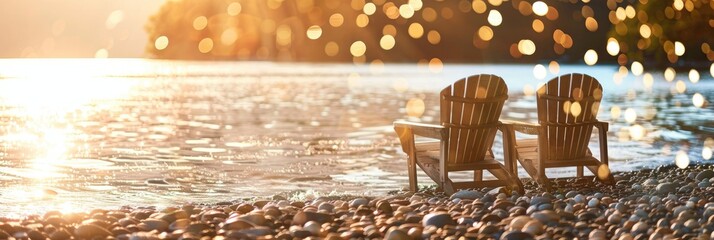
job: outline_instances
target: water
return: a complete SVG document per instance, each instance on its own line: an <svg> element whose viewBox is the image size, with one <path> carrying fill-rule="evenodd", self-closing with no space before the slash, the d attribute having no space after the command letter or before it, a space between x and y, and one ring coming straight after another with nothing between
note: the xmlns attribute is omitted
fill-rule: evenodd
<svg viewBox="0 0 714 240"><path fill-rule="evenodd" d="M524 121L536 119L534 97L524 94L545 80L534 79L532 65L446 65L440 73L432 73L427 66L388 64L384 66L356 66L349 64L311 64L248 62L184 62L119 59L109 60L0 60L0 144L0 216L16 216L56 209L67 212L132 205L165 206L190 202L210 202L285 194L296 198L330 194L356 194L381 195L407 186L405 159L390 123L398 119L427 122L438 122L437 91L459 78L476 73L492 73L505 77L511 93L502 117ZM714 99L714 83L708 73L701 72L702 79L696 84L689 82L686 75L678 75L674 82L665 81L661 72L652 72L655 81L650 88L636 76L616 77L617 66L559 66L559 73L582 72L592 75L603 83L605 95L598 119L612 122L608 136L611 168L617 172L673 163L677 155L686 156L693 164L706 160L705 139L714 135L714 108L711 104L700 108L693 106L692 97L697 92L710 101ZM426 106L422 117L408 117L405 105L410 99L422 99ZM573 175L574 169L551 171L552 176ZM687 91L678 94L675 82L682 79ZM625 121L631 107L637 118L632 123ZM500 135L494 148L498 156L500 152ZM428 178L420 173L420 183L429 184ZM597 138L594 134L591 148L597 148ZM620 115L613 114L612 108L620 108ZM644 136L634 141L632 134ZM550 71L545 79L556 76Z"/></svg>

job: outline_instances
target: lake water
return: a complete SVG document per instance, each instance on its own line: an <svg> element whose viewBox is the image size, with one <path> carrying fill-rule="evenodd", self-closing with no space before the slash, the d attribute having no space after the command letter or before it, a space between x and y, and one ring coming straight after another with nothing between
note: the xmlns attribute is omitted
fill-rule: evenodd
<svg viewBox="0 0 714 240"><path fill-rule="evenodd" d="M612 123L608 136L611 166L614 171L627 171L687 160L694 164L710 159L714 133L714 108L712 104L696 107L693 99L697 93L710 102L714 99L714 82L709 72L701 72L698 83L691 82L687 73L677 74L673 82L666 81L661 71L651 71L652 83L648 77L618 74L617 66L562 65L539 80L534 77L533 65L445 65L443 69L411 64L389 64L382 66L355 66L351 64L308 64L253 62L188 62L117 59L109 60L56 59L52 60L0 60L0 215L10 217L56 209L67 212L132 205L166 206L190 202L213 202L281 194L296 198L332 194L382 195L407 186L405 159L391 125L397 118L431 123L438 121L437 92L457 79L476 73L490 73L502 76L509 86L510 95L502 117L524 121L535 121L535 99L531 94L538 84L559 74L577 72L591 74L602 82L605 92L598 119ZM426 106L421 117L407 117L406 102L423 100ZM573 175L574 169L551 171L551 176ZM420 173L420 183L429 184L428 178ZM499 135L494 151L500 156ZM597 147L597 136L593 136L592 149Z"/></svg>

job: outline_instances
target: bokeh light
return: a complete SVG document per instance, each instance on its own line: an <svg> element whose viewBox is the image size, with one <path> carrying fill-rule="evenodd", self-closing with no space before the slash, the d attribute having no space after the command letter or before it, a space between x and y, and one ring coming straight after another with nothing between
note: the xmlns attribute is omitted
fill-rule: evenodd
<svg viewBox="0 0 714 240"><path fill-rule="evenodd" d="M167 36L160 36L154 41L154 45L157 50L163 50L167 48L169 44L169 40Z"/></svg>
<svg viewBox="0 0 714 240"><path fill-rule="evenodd" d="M429 61L428 65L429 71L433 73L439 73L443 71L443 62L438 58L433 58Z"/></svg>
<svg viewBox="0 0 714 240"><path fill-rule="evenodd" d="M207 53L211 51L213 49L214 45L213 40L210 38L205 38L201 40L198 45L198 50L202 53Z"/></svg>
<svg viewBox="0 0 714 240"><path fill-rule="evenodd" d="M646 89L651 89L654 83L654 79L653 75L649 73L645 73L643 76L643 84Z"/></svg>
<svg viewBox="0 0 714 240"><path fill-rule="evenodd" d="M548 13L548 9L549 9L547 4L541 1L537 1L533 3L532 8L533 13L534 13L539 16L544 16Z"/></svg>
<svg viewBox="0 0 714 240"><path fill-rule="evenodd" d="M205 29L208 23L208 21L206 17L204 16L200 16L195 18L192 25L195 30L201 30Z"/></svg>
<svg viewBox="0 0 714 240"><path fill-rule="evenodd" d="M314 40L319 39L322 34L322 29L320 26L314 25L308 28L306 33L308 38Z"/></svg>
<svg viewBox="0 0 714 240"><path fill-rule="evenodd" d="M339 13L334 13L336 14L331 15L328 21L329 21L329 24L334 27L341 27L344 22L344 17L343 15Z"/></svg>
<svg viewBox="0 0 714 240"><path fill-rule="evenodd" d="M411 24L410 25L408 29L408 34L413 38L417 39L422 37L424 33L424 29L422 25L416 22Z"/></svg>
<svg viewBox="0 0 714 240"><path fill-rule="evenodd" d="M396 43L395 38L391 35L384 35L380 40L380 47L385 50L390 50L394 47Z"/></svg>
<svg viewBox="0 0 714 240"><path fill-rule="evenodd" d="M584 60L587 65L591 65L591 66L596 64L598 60L598 56L596 51L591 49L587 51L586 52L584 55Z"/></svg>
<svg viewBox="0 0 714 240"><path fill-rule="evenodd" d="M532 40L528 39L523 39L518 42L518 49L521 54L526 55L530 55L534 54L536 50L536 46L534 42Z"/></svg>
<svg viewBox="0 0 714 240"><path fill-rule="evenodd" d="M677 93L684 93L686 91L687 87L684 81L680 80L678 80L675 85L675 89Z"/></svg>
<svg viewBox="0 0 714 240"><path fill-rule="evenodd" d="M363 56L366 52L366 48L367 50L365 43L361 41L355 41L350 47L350 52L354 57L358 57Z"/></svg>
<svg viewBox="0 0 714 240"><path fill-rule="evenodd" d="M637 119L637 113L635 109L631 108L627 108L625 112L625 121L628 123L634 123Z"/></svg>
<svg viewBox="0 0 714 240"><path fill-rule="evenodd" d="M425 104L423 100L418 98L412 98L407 102L406 107L406 111L408 116L413 117L421 117L423 114L425 110Z"/></svg>
<svg viewBox="0 0 714 240"><path fill-rule="evenodd" d="M589 31L593 32L597 31L598 27L598 23L596 19L592 17L587 17L585 23L586 29Z"/></svg>
<svg viewBox="0 0 714 240"><path fill-rule="evenodd" d="M618 106L613 106L610 111L611 113L611 120L618 120L621 115L621 108Z"/></svg>
<svg viewBox="0 0 714 240"><path fill-rule="evenodd" d="M630 68L633 75L638 76L642 75L644 71L644 67L643 66L640 62L636 61L635 61L631 64L631 68Z"/></svg>
<svg viewBox="0 0 714 240"><path fill-rule="evenodd" d="M635 141L641 140L646 134L646 129L642 126L638 124L637 124L630 126L629 129L630 138Z"/></svg>
<svg viewBox="0 0 714 240"><path fill-rule="evenodd" d="M620 52L620 48L619 44L617 40L613 38L609 38L607 42L606 49L609 55L614 56L615 56Z"/></svg>
<svg viewBox="0 0 714 240"><path fill-rule="evenodd" d="M533 70L533 74L535 78L541 80L545 78L547 74L546 68L542 64L538 64L534 66Z"/></svg>
<svg viewBox="0 0 714 240"><path fill-rule="evenodd" d="M601 180L606 180L609 178L610 174L610 170L607 164L600 164L597 169L597 178Z"/></svg>
<svg viewBox="0 0 714 240"><path fill-rule="evenodd" d="M332 41L330 42L328 42L325 46L324 51L326 55L332 57L337 55L338 53L339 55L339 46L336 42Z"/></svg>
<svg viewBox="0 0 714 240"><path fill-rule="evenodd" d="M682 169L689 167L690 161L688 154L685 151L681 150L679 151L678 151L675 158L675 162L676 166Z"/></svg>
<svg viewBox="0 0 714 240"><path fill-rule="evenodd" d="M491 40L494 36L493 30L489 27L487 26L483 26L479 28L478 33L479 38L483 40L483 41L487 41Z"/></svg>
<svg viewBox="0 0 714 240"><path fill-rule="evenodd" d="M683 56L686 50L684 44L682 42L676 41L674 44L674 51L677 56Z"/></svg>
<svg viewBox="0 0 714 240"><path fill-rule="evenodd" d="M502 20L502 16L498 10L491 10L488 15L487 20L491 26L497 26L501 25L503 18Z"/></svg>
<svg viewBox="0 0 714 240"><path fill-rule="evenodd" d="M676 75L676 71L671 67L669 67L665 69L664 74L665 80L669 82L673 81Z"/></svg>
<svg viewBox="0 0 714 240"><path fill-rule="evenodd" d="M693 105L698 108L702 108L704 105L706 101L706 100L703 95L699 93L695 93L692 98Z"/></svg>
<svg viewBox="0 0 714 240"><path fill-rule="evenodd" d="M699 72L695 69L691 69L688 75L690 82L695 83L696 83L700 80L700 76Z"/></svg>

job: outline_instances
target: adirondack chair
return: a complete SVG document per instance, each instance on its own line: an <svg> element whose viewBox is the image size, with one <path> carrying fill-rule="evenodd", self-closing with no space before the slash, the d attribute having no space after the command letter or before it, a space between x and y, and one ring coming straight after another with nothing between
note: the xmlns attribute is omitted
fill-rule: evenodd
<svg viewBox="0 0 714 240"><path fill-rule="evenodd" d="M596 79L588 75L575 73L563 75L553 79L537 90L537 98L538 124L534 124L504 121L510 130L508 136L513 144L512 155L518 160L509 162L515 165L509 166L511 171L515 171L517 161L521 164L528 174L547 190L551 190L549 181L545 174L545 168L567 167L576 166L576 177L583 177L583 167L587 168L601 181L607 183L615 183L608 166L607 137L608 123L597 121L596 116L602 96L602 87ZM593 156L588 146L594 126L598 128L600 157L601 162ZM515 140L515 132L519 132L538 136L535 138Z"/></svg>
<svg viewBox="0 0 714 240"><path fill-rule="evenodd" d="M475 75L457 81L452 85L442 90L440 94L441 125L412 123L404 121L395 121L394 126L404 151L408 156L407 164L410 190L417 191L417 178L416 167L418 166L434 181L438 184L439 188L449 194L458 189L485 187L508 186L513 190L523 192L523 186L519 179L506 170L505 166L496 160L491 149L497 131L501 130L501 124L498 119L507 96L507 87L502 78L492 75ZM454 182L449 177L449 172L456 171L474 171L474 181ZM415 135L439 140L427 142L415 142ZM483 180L483 170L490 172L497 180ZM507 145L510 143L504 143L504 153L509 154ZM507 155L505 159L511 159Z"/></svg>

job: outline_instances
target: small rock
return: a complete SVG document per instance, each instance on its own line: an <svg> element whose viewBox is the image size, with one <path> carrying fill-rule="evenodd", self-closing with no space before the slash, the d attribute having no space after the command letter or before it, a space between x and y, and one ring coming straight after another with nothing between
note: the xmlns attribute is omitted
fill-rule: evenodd
<svg viewBox="0 0 714 240"><path fill-rule="evenodd" d="M544 226L540 221L536 220L532 220L527 223L523 227L521 231L532 234L532 235L536 236L541 234L544 230Z"/></svg>
<svg viewBox="0 0 714 240"><path fill-rule="evenodd" d="M697 181L701 181L705 179L709 179L713 177L714 177L714 171L707 169L697 174L695 178Z"/></svg>
<svg viewBox="0 0 714 240"><path fill-rule="evenodd" d="M643 182L642 185L647 186L657 186L659 183L657 179L653 178L649 178Z"/></svg>
<svg viewBox="0 0 714 240"><path fill-rule="evenodd" d="M321 224L317 222L313 221L310 221L306 223L305 224L303 227L304 230L308 231L314 235L319 235L319 234L321 230Z"/></svg>
<svg viewBox="0 0 714 240"><path fill-rule="evenodd" d="M360 206L366 206L369 204L369 200L368 200L364 198L356 198L349 202L349 207L354 208L356 208Z"/></svg>
<svg viewBox="0 0 714 240"><path fill-rule="evenodd" d="M318 206L318 210L323 210L327 212L332 212L335 208L335 206L333 204L325 202L323 202Z"/></svg>
<svg viewBox="0 0 714 240"><path fill-rule="evenodd" d="M533 240L535 239L534 236L528 233L519 231L510 231L503 234L500 239L503 240Z"/></svg>
<svg viewBox="0 0 714 240"><path fill-rule="evenodd" d="M392 227L387 233L384 238L386 240L406 240L410 239L409 235L404 231L395 227Z"/></svg>
<svg viewBox="0 0 714 240"><path fill-rule="evenodd" d="M638 222L632 227L632 231L635 232L644 233L648 230L649 226L644 222Z"/></svg>
<svg viewBox="0 0 714 240"><path fill-rule="evenodd" d="M597 229L593 229L588 236L588 239L595 239L602 240L607 239L607 233L603 230Z"/></svg>
<svg viewBox="0 0 714 240"><path fill-rule="evenodd" d="M157 230L160 232L162 232L168 229L169 225L170 224L165 221L160 219L153 219L149 218L144 220L138 225L141 230L148 231Z"/></svg>
<svg viewBox="0 0 714 240"><path fill-rule="evenodd" d="M510 221L509 228L511 230L521 230L526 224L527 223L534 219L528 216L517 216Z"/></svg>
<svg viewBox="0 0 714 240"><path fill-rule="evenodd" d="M622 219L622 214L618 211L616 211L610 215L607 219L609 223L614 224L618 224L620 223Z"/></svg>
<svg viewBox="0 0 714 240"><path fill-rule="evenodd" d="M292 224L300 225L304 225L306 223L310 221L314 221L321 224L328 222L331 222L333 219L332 215L321 213L300 211L302 212L297 213L293 218Z"/></svg>
<svg viewBox="0 0 714 240"><path fill-rule="evenodd" d="M674 183L666 182L665 183L661 183L656 186L656 192L659 194L665 194L672 193L676 192L677 188L677 187Z"/></svg>
<svg viewBox="0 0 714 240"><path fill-rule="evenodd" d="M600 203L599 199L595 198L593 198L588 201L588 207L594 208L598 207Z"/></svg>
<svg viewBox="0 0 714 240"><path fill-rule="evenodd" d="M457 192L456 192L450 196L450 199L457 199L455 198L462 199L470 199L472 200L481 198L484 194L480 192L477 191L461 190Z"/></svg>
<svg viewBox="0 0 714 240"><path fill-rule="evenodd" d="M431 213L424 216L423 221L423 226L436 226L437 228L441 228L447 225L454 225L456 224L454 220L452 218L449 213L445 212L434 212L436 213Z"/></svg>
<svg viewBox="0 0 714 240"><path fill-rule="evenodd" d="M92 224L84 224L82 225L81 225L75 229L75 233L74 235L79 238L91 239L92 238L104 238L112 234L112 233L105 228Z"/></svg>

